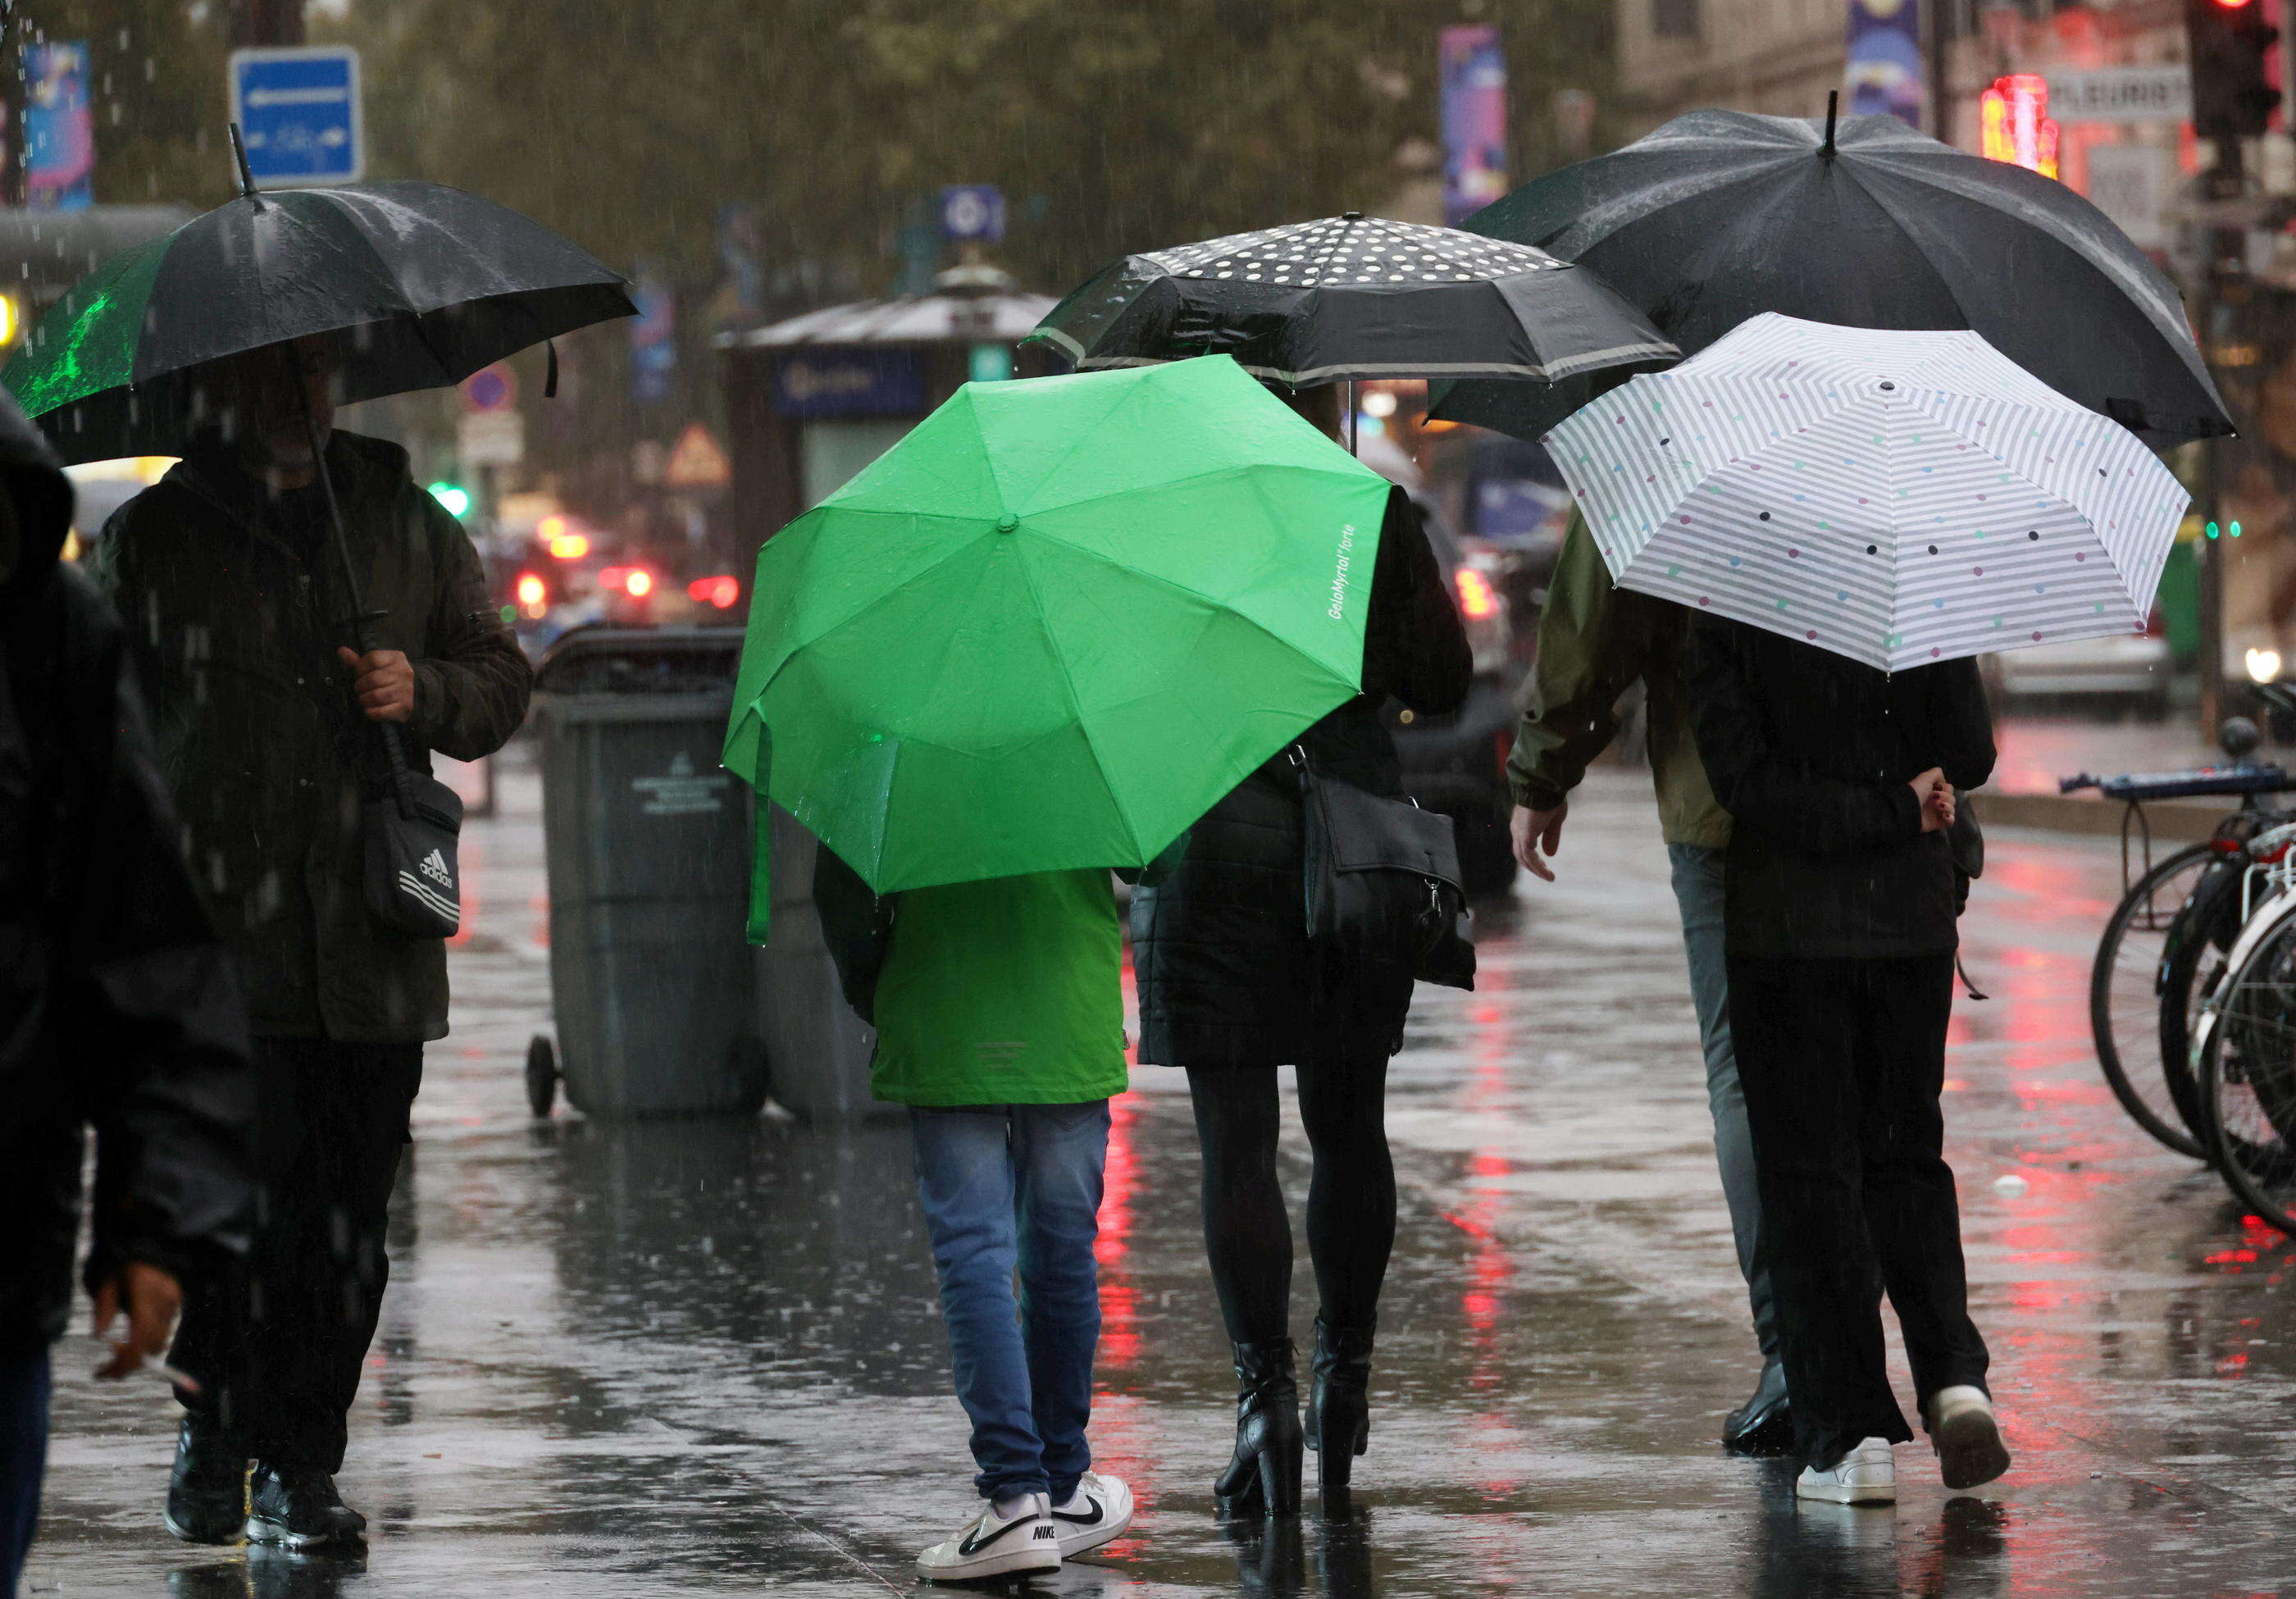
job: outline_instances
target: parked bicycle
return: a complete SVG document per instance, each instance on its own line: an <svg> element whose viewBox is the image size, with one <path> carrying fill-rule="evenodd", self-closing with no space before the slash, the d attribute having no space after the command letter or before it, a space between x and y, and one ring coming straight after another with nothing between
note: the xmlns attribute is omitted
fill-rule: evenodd
<svg viewBox="0 0 2296 1599"><path fill-rule="evenodd" d="M2266 805L2267 797L2296 789L2284 768L2247 760L2259 741L2253 723L2232 718L2222 731L2228 766L2101 779L2086 774L2060 783L2061 792L2093 788L2126 804L2122 832L2123 896L2106 926L2091 974L2091 1024L2101 1067L2119 1102L2147 1133L2169 1149L2215 1163L2238 1197L2268 1220L2296 1234L2288 1206L2296 1197L2296 814ZM2153 860L2146 801L2190 797L2236 798L2241 803L2208 840ZM2296 695L2274 687L2266 695L2275 708L2296 712Z"/></svg>

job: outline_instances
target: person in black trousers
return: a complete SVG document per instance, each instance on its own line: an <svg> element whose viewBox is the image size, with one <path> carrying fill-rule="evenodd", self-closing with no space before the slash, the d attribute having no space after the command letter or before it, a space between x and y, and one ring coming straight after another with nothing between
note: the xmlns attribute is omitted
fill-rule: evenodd
<svg viewBox="0 0 2296 1599"><path fill-rule="evenodd" d="M1691 674L1693 726L1701 757L1735 827L1726 865L1725 906L1730 1013L1753 1139L1796 1439L1805 1463L1797 1495L1841 1503L1883 1503L1896 1497L1891 1444L1913 1438L1886 1374L1879 1293L1885 1287L1904 1333L1923 1413L1950 1488L1997 1478L2010 1464L1985 1388L1988 1352L1969 1316L1954 1176L1943 1159L1940 1098L1962 885L1948 842L1958 790L1983 783L1996 759L1991 725L1975 662L1966 659L1890 674L1737 622L1702 615L1695 625Z"/></svg>
<svg viewBox="0 0 2296 1599"><path fill-rule="evenodd" d="M1215 1488L1226 1506L1288 1514L1298 1508L1303 1447L1318 1449L1322 1482L1343 1486L1368 1439L1367 1387L1378 1299L1395 1233L1396 1190L1382 1121L1386 1064L1399 1045L1414 983L1409 972L1365 972L1340 953L1311 950L1304 929L1302 796L1299 769L1288 750L1258 769L1194 825L1180 858L1159 884L1135 892L1131 926L1141 1010L1140 1062L1186 1069L1202 1154L1201 1208L1207 1250L1240 1384L1236 1452ZM1374 564L1361 693L1314 725L1295 747L1320 773L1387 796L1402 792L1397 754L1381 712L1390 693L1420 715L1455 710L1471 686L1472 657L1443 573L1412 503L1398 488L1390 494ZM1275 1164L1280 1117L1276 1067L1295 1064L1300 1112L1315 1157L1305 1225L1320 1304L1306 1431L1300 1421L1289 1310L1293 1244ZM1292 398L1293 407L1337 439L1337 389L1326 386Z"/></svg>

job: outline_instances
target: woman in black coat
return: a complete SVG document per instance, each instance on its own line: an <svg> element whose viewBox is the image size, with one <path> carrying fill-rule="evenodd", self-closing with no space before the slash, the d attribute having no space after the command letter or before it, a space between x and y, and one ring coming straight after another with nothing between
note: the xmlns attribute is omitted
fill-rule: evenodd
<svg viewBox="0 0 2296 1599"><path fill-rule="evenodd" d="M1796 1486L1800 1496L1857 1504L1895 1499L1893 1443L1913 1438L1889 1384L1877 1284L1886 1289L1901 1324L1923 1413L1951 1488L1997 1478L2009 1464L1984 1385L1988 1352L1969 1316L1954 1176L1941 1156L1943 1055L1955 976L1959 883L1948 840L1956 790L1979 786L1996 759L1991 725L1975 662L1963 660L1890 674L1740 623L1702 615L1694 627L1689 686L1700 758L1734 825L1726 866L1725 912L1730 1018L1755 1151L1788 1392L1804 1470Z"/></svg>
<svg viewBox="0 0 2296 1599"><path fill-rule="evenodd" d="M1236 1453L1215 1489L1226 1505L1285 1513L1298 1508L1303 1445L1318 1449L1324 1482L1344 1485L1367 1439L1367 1382L1378 1298L1394 1236L1396 1189L1382 1125L1385 1064L1399 1045L1414 983L1409 972L1341 974L1305 938L1300 757L1323 774L1388 796L1403 791L1395 748L1381 713L1390 693L1419 715L1455 710L1471 686L1472 658L1442 571L1409 498L1391 493L1374 566L1361 695L1330 714L1215 806L1192 830L1184 856L1160 884L1136 891L1131 922L1143 1027L1138 1061L1187 1070L1203 1160L1201 1204L1207 1249L1240 1383ZM1276 1067L1296 1065L1300 1108L1315 1158L1305 1226L1319 1295L1314 1377L1303 1439L1289 1319L1292 1243L1275 1163L1280 1118ZM1337 438L1337 390L1329 387L1296 397L1294 408Z"/></svg>

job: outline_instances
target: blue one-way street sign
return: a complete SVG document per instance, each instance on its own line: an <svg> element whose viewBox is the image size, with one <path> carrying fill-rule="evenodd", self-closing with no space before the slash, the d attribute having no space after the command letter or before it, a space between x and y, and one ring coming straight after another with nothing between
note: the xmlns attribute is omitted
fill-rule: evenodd
<svg viewBox="0 0 2296 1599"><path fill-rule="evenodd" d="M227 64L232 114L242 129L250 168L259 186L355 182L362 176L364 157L358 54L354 48L335 46L247 48L233 53Z"/></svg>

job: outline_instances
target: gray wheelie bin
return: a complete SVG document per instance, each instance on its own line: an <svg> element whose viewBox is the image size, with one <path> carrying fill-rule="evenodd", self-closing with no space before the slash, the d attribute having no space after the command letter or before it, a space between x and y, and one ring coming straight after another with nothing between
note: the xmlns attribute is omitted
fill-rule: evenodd
<svg viewBox="0 0 2296 1599"><path fill-rule="evenodd" d="M845 1004L811 893L818 844L813 834L785 810L775 806L771 817L772 878L771 924L768 943L756 952L759 1032L774 1067L772 1091L776 1103L809 1124L842 1124L899 1115L899 1108L873 1101L869 1073L874 1032Z"/></svg>
<svg viewBox="0 0 2296 1599"><path fill-rule="evenodd" d="M756 1113L767 1093L764 1054L754 1028L753 956L744 937L750 873L750 802L746 786L718 765L742 639L735 630L693 629L583 629L564 636L545 657L536 678L550 907L552 981L559 1043L555 1067L575 1107L599 1118ZM546 1113L554 1063L542 1039L529 1059L529 1087L538 1114Z"/></svg>

